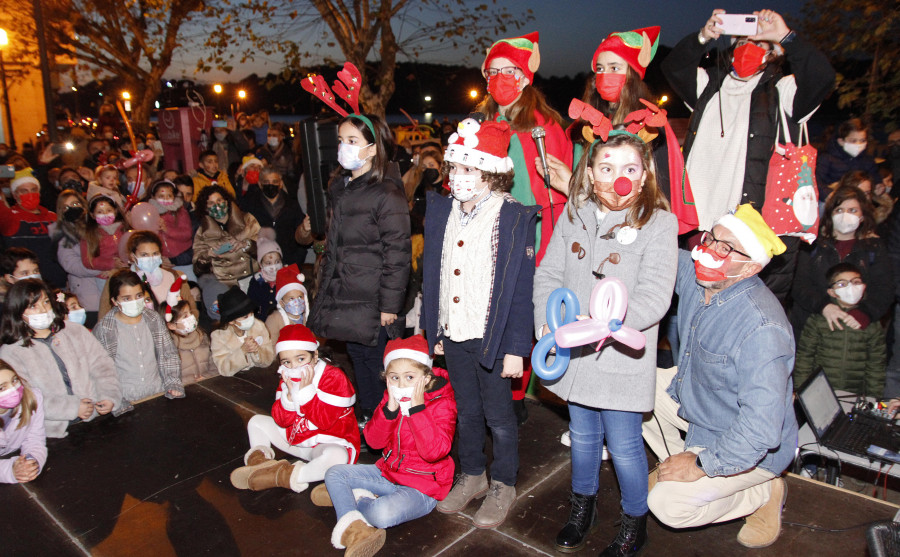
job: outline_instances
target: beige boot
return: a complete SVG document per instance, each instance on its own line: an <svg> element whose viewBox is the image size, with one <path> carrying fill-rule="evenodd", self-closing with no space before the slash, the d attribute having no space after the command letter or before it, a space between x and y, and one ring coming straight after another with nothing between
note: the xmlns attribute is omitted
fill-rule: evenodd
<svg viewBox="0 0 900 557"><path fill-rule="evenodd" d="M476 513L473 520L475 526L479 528L495 528L504 522L511 508L516 503L516 491L514 486L509 486L495 480L492 480L486 496L480 508Z"/></svg>
<svg viewBox="0 0 900 557"><path fill-rule="evenodd" d="M368 524L362 514L358 511L351 511L340 518L333 531L331 540L334 547L338 549L345 549L344 557L372 557L384 546L386 534L384 530L375 528Z"/></svg>
<svg viewBox="0 0 900 557"><path fill-rule="evenodd" d="M754 512L745 518L745 524L738 533L737 540L741 545L750 548L762 548L773 544L779 536L781 528L782 512L787 495L787 486L781 477L771 480L771 492L769 501Z"/></svg>
<svg viewBox="0 0 900 557"><path fill-rule="evenodd" d="M287 489L291 489L291 485L290 478L295 468L286 460L279 460L268 466L258 468L250 473L247 479L248 489L255 491L259 491L279 487Z"/></svg>
<svg viewBox="0 0 900 557"><path fill-rule="evenodd" d="M244 460L246 465L235 469L231 474L230 478L233 486L239 489L248 489L248 479L254 472L260 469L276 465L277 463L274 459L274 452L270 447L259 446L251 448L245 455Z"/></svg>
<svg viewBox="0 0 900 557"><path fill-rule="evenodd" d="M447 496L435 506L439 512L446 513L455 513L461 511L468 505L470 501L485 494L488 490L488 484L486 473L482 472L479 476L474 476L463 473L458 474L451 490Z"/></svg>
<svg viewBox="0 0 900 557"><path fill-rule="evenodd" d="M310 496L311 501L314 505L322 507L332 507L333 505L325 483L321 483L311 491Z"/></svg>

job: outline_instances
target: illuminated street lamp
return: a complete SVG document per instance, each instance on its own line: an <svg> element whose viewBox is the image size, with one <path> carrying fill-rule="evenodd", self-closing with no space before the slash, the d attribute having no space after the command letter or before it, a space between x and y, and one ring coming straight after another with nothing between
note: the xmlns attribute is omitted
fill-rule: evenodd
<svg viewBox="0 0 900 557"><path fill-rule="evenodd" d="M223 88L221 84L214 84L213 86L213 90L216 94L220 94L223 92Z"/></svg>
<svg viewBox="0 0 900 557"><path fill-rule="evenodd" d="M127 91L123 91L121 94L122 98L124 101L124 108L126 112L131 112L131 94Z"/></svg>
<svg viewBox="0 0 900 557"><path fill-rule="evenodd" d="M244 90L240 90L239 89L238 94L239 99L244 100L246 97L246 91Z"/></svg>
<svg viewBox="0 0 900 557"><path fill-rule="evenodd" d="M425 102L430 102L432 101L432 97L430 96L425 96L424 99Z"/></svg>
<svg viewBox="0 0 900 557"><path fill-rule="evenodd" d="M661 106L666 103L669 99L667 95L662 95L657 102L658 106Z"/></svg>
<svg viewBox="0 0 900 557"><path fill-rule="evenodd" d="M4 107L6 114L8 133L9 134L8 143L14 151L16 147L14 136L12 118L10 107L8 91L6 80L6 75L2 52L8 44L8 38L5 30L0 29L0 83L2 83L2 90L4 102Z"/></svg>
<svg viewBox="0 0 900 557"><path fill-rule="evenodd" d="M469 91L469 96L474 99L478 97L478 91L475 89L473 89Z"/></svg>

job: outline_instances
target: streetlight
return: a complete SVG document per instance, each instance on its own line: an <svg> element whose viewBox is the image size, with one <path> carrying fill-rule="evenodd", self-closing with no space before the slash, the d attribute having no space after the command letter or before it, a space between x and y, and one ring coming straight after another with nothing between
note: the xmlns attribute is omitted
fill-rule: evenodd
<svg viewBox="0 0 900 557"><path fill-rule="evenodd" d="M223 88L221 84L214 84L213 86L213 90L216 94L220 94L223 92Z"/></svg>
<svg viewBox="0 0 900 557"><path fill-rule="evenodd" d="M669 99L667 95L662 95L657 102L658 106L661 106L666 103Z"/></svg>
<svg viewBox="0 0 900 557"><path fill-rule="evenodd" d="M131 96L129 92L124 90L121 94L122 98L124 101L124 107L125 111L130 113L131 111Z"/></svg>
<svg viewBox="0 0 900 557"><path fill-rule="evenodd" d="M430 102L432 101L432 97L429 95L430 96L425 96L424 99L425 102Z"/></svg>
<svg viewBox="0 0 900 557"><path fill-rule="evenodd" d="M478 91L475 89L473 89L469 91L469 96L474 99L478 97Z"/></svg>
<svg viewBox="0 0 900 557"><path fill-rule="evenodd" d="M239 100L237 103L237 109L239 113L241 110L241 101L245 100L247 95L246 91L242 89L238 90L237 95Z"/></svg>
<svg viewBox="0 0 900 557"><path fill-rule="evenodd" d="M14 151L16 147L14 136L12 118L10 107L5 68L2 53L3 47L8 46L8 38L5 30L0 29L0 82L2 82L2 86L4 102L4 107L6 114L9 137L9 145Z"/></svg>

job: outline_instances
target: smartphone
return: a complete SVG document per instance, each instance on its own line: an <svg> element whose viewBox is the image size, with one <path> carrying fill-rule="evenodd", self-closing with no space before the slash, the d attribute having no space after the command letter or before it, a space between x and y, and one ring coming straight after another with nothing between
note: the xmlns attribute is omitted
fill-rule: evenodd
<svg viewBox="0 0 900 557"><path fill-rule="evenodd" d="M232 248L232 244L230 243L225 243L217 249L216 248L215 252L217 255L221 255L231 250Z"/></svg>
<svg viewBox="0 0 900 557"><path fill-rule="evenodd" d="M724 34L734 36L752 36L758 34L758 16L750 14L731 14L723 13L716 16L722 20L722 23L716 25Z"/></svg>
<svg viewBox="0 0 900 557"><path fill-rule="evenodd" d="M15 167L12 165L0 165L0 178L15 178Z"/></svg>

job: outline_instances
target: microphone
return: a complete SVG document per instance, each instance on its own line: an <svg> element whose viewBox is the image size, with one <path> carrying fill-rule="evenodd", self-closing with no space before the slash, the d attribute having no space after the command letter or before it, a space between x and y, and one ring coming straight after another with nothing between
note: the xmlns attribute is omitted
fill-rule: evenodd
<svg viewBox="0 0 900 557"><path fill-rule="evenodd" d="M548 199L551 216L551 221L555 226L555 219L553 213L553 201L550 183L550 170L547 162L545 144L544 139L546 135L545 129L539 126L532 128L531 134L536 146L541 162L544 175L543 178L545 186L548 191Z"/></svg>

